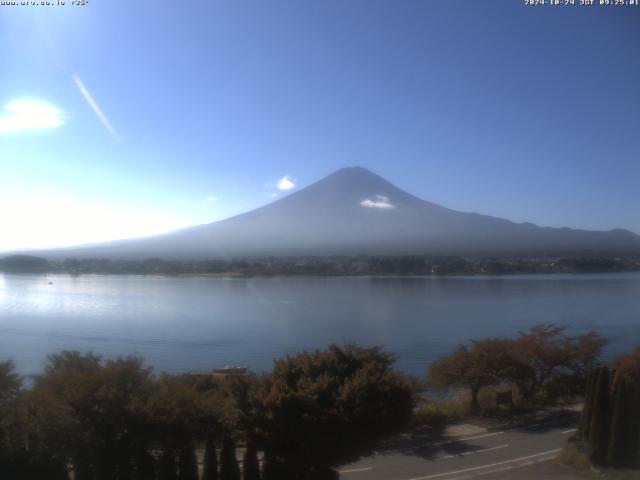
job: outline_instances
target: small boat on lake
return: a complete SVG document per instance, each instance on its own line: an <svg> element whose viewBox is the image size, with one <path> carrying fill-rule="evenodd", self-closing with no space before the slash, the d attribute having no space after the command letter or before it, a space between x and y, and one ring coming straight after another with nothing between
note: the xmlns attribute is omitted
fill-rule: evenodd
<svg viewBox="0 0 640 480"><path fill-rule="evenodd" d="M215 375L247 375L247 368L239 366L227 365L226 367L213 369L212 372Z"/></svg>
<svg viewBox="0 0 640 480"><path fill-rule="evenodd" d="M206 376L210 375L217 376L238 376L247 375L248 368L239 366L227 365L221 368L215 368L209 371L193 371L188 373L191 375L195 375Z"/></svg>
<svg viewBox="0 0 640 480"><path fill-rule="evenodd" d="M246 367L235 366L231 365L227 365L226 367L213 369L212 372L213 374L222 375L244 375L248 372Z"/></svg>

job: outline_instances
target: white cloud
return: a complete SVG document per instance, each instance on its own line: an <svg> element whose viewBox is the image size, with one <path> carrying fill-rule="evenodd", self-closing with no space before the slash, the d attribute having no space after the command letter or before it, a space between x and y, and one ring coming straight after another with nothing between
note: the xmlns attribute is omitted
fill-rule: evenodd
<svg viewBox="0 0 640 480"><path fill-rule="evenodd" d="M4 113L0 115L0 134L8 134L30 130L46 129L60 126L65 123L63 111L45 101L24 99L12 101L4 106Z"/></svg>
<svg viewBox="0 0 640 480"><path fill-rule="evenodd" d="M274 192L270 192L268 195L269 197L274 198L278 197L278 193Z"/></svg>
<svg viewBox="0 0 640 480"><path fill-rule="evenodd" d="M276 185L279 190L281 190L285 191L293 189L296 185L294 181L289 175L285 175L285 176L278 180Z"/></svg>
<svg viewBox="0 0 640 480"><path fill-rule="evenodd" d="M88 104L108 132L117 143L121 143L122 140L109 121L106 116L100 108L95 100L88 90L77 75L72 75L74 82Z"/></svg>
<svg viewBox="0 0 640 480"><path fill-rule="evenodd" d="M374 200L368 198L360 202L361 206L366 208L389 209L397 208L392 204L391 204L388 197L381 195L376 195Z"/></svg>
<svg viewBox="0 0 640 480"><path fill-rule="evenodd" d="M209 203L215 202L219 200L219 198L214 196L208 196L204 198L203 201Z"/></svg>

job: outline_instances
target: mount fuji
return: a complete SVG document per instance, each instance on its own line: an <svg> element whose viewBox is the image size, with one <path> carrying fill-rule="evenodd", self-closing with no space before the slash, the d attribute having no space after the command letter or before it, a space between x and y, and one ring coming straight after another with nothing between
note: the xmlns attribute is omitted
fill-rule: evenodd
<svg viewBox="0 0 640 480"><path fill-rule="evenodd" d="M342 168L305 188L267 205L221 221L187 228L161 235L72 248L52 250L37 253L50 257L160 258L171 259L223 259L258 256L400 255L547 255L585 253L620 254L640 251L640 236L626 230L594 231L544 227L478 214L455 211L421 199L402 190L381 177L362 167Z"/></svg>

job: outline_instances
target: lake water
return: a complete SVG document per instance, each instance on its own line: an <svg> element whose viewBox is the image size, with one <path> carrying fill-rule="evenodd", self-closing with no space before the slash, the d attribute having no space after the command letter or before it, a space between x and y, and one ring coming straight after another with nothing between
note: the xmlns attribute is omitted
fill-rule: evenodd
<svg viewBox="0 0 640 480"><path fill-rule="evenodd" d="M158 371L178 372L209 369L227 364L247 365L254 371L270 370L273 358L305 349L323 348L331 342L355 342L361 345L383 345L398 356L397 368L409 373L423 376L429 363L452 349L457 343L480 337L509 336L540 322L552 322L568 326L571 334L595 329L610 339L606 358L640 345L640 273L623 274L502 276L498 277L338 277L232 278L149 276L0 275L0 359L13 358L21 374L39 373L47 354L65 349L90 350L105 355L140 354Z"/></svg>

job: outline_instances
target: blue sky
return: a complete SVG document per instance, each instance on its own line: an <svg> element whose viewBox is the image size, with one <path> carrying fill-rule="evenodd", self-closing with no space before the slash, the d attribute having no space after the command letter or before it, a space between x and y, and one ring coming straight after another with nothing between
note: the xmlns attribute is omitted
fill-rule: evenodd
<svg viewBox="0 0 640 480"><path fill-rule="evenodd" d="M306 185L342 166L364 165L412 193L445 206L547 225L602 229L624 227L640 233L640 55L640 7L529 7L518 1L202 1L180 2L92 0L85 6L43 7L3 6L0 11L0 220L4 224L0 250L71 244L156 233L183 226L209 222L254 208Z"/></svg>

